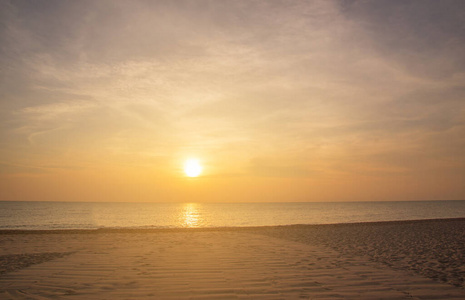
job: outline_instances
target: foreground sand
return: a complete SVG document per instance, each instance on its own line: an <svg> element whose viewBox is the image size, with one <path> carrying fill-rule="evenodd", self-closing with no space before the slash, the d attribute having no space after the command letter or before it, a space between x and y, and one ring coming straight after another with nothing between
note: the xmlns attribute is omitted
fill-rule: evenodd
<svg viewBox="0 0 465 300"><path fill-rule="evenodd" d="M465 270L465 219L444 219L442 220L430 220L345 224L307 226L303 225L260 228L261 233L272 236L314 245L317 244L332 248L347 257L355 256L367 258L371 261L375 261L396 269L408 270L432 279L459 287L464 288Z"/></svg>
<svg viewBox="0 0 465 300"><path fill-rule="evenodd" d="M0 237L0 299L75 299L248 299L465 299L463 249L464 220L438 221L408 222L344 225L268 227L262 228L202 230L104 231L87 232L83 231L61 233L1 232ZM444 270L441 274L421 272L424 268ZM420 230L427 230L429 239L425 239Z"/></svg>

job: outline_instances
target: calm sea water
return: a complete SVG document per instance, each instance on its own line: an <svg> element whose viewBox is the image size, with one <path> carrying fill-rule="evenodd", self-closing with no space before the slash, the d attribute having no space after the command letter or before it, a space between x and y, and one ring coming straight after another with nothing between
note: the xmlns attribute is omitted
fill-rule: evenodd
<svg viewBox="0 0 465 300"><path fill-rule="evenodd" d="M196 203L80 203L58 202L0 202L0 229L84 229L107 228L165 228L188 227L261 226L272 225L346 223L361 222L465 217L465 201L417 201L413 202L362 202L340 203L224 203L220 204L208 203L204 204Z"/></svg>

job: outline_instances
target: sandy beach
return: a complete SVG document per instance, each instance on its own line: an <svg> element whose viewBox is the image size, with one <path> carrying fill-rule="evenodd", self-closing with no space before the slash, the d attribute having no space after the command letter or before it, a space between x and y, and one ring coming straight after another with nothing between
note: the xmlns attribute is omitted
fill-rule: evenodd
<svg viewBox="0 0 465 300"><path fill-rule="evenodd" d="M305 225L247 228L135 230L44 231L1 231L0 236L0 298L9 299L241 299L465 299L465 219L436 220L325 225Z"/></svg>

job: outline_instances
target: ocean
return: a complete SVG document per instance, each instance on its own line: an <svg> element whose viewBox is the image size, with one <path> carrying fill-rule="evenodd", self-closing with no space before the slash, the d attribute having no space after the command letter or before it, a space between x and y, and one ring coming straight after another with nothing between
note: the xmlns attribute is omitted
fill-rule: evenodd
<svg viewBox="0 0 465 300"><path fill-rule="evenodd" d="M320 203L315 202L301 203L97 203L75 202L20 202L0 201L0 229L52 230L57 229L137 228L172 228L195 227L232 227L307 224L325 224L425 219L448 218L458 218L465 217L465 200L458 201L419 201L397 202L342 202Z"/></svg>

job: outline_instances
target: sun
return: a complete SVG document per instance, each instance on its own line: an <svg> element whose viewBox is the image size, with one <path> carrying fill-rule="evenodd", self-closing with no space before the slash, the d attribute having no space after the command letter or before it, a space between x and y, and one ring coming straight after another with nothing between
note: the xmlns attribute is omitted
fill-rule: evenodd
<svg viewBox="0 0 465 300"><path fill-rule="evenodd" d="M185 174L189 177L198 177L201 173L203 168L202 167L200 164L198 159L188 159L184 164L184 170Z"/></svg>

